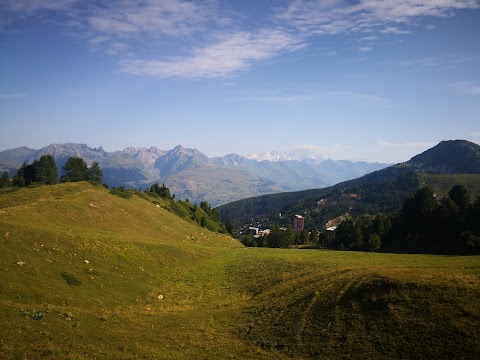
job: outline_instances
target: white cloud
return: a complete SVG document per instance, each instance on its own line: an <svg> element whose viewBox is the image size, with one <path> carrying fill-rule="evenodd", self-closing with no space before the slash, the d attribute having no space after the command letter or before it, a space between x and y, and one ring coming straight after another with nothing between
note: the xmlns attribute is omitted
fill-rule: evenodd
<svg viewBox="0 0 480 360"><path fill-rule="evenodd" d="M59 13L63 13L71 11L79 0L0 0L0 30L4 30L16 23L19 19L21 21L38 14L42 16L50 12Z"/></svg>
<svg viewBox="0 0 480 360"><path fill-rule="evenodd" d="M412 32L407 30L402 30L396 27L388 27L380 31L381 33L390 34L394 34L398 35L405 34L409 34Z"/></svg>
<svg viewBox="0 0 480 360"><path fill-rule="evenodd" d="M194 48L191 54L187 56L172 56L151 60L139 59L122 61L123 71L132 74L154 76L163 78L170 77L195 78L211 78L228 76L237 71L249 69L252 62L270 58L281 53L295 51L307 46L302 40L284 31L275 29L264 29L257 32L239 32L221 35L216 43L200 48Z"/></svg>
<svg viewBox="0 0 480 360"><path fill-rule="evenodd" d="M89 23L93 29L99 32L104 33L122 33L124 34L129 33L134 33L140 30L137 26L128 22L112 18L97 16L93 16L88 19Z"/></svg>
<svg viewBox="0 0 480 360"><path fill-rule="evenodd" d="M228 21L225 17L219 16L215 2L211 0L198 1L172 0L130 0L132 1L107 2L102 6L93 6L90 11L81 17L79 27L93 50L103 52L112 55L122 55L123 51L138 46L149 51L157 51L159 45L165 45L166 41L195 35L199 33L204 33L207 28ZM91 40L102 36L108 39L99 43ZM121 48L119 44L125 45Z"/></svg>
<svg viewBox="0 0 480 360"><path fill-rule="evenodd" d="M304 48L308 39L316 35L354 33L367 34L358 41L373 42L381 33L399 35L409 33L408 27L419 17L429 16L442 17L453 15L454 10L480 8L479 0L358 0L354 2L343 0L292 0L284 8L275 8L273 16L265 17L261 28L242 25L243 18L237 14L233 15L220 0L120 0L116 1L94 0L0 0L0 28L8 28L16 20L35 16L39 19L55 19L56 24L61 20L66 28L73 28L92 50L119 57L123 71L133 74L161 77L206 78L227 77L238 71L248 70L254 62ZM364 52L373 50L371 44L366 43L357 50ZM336 55L333 50L326 55Z"/></svg>
<svg viewBox="0 0 480 360"><path fill-rule="evenodd" d="M79 1L77 0L2 0L4 1L2 5L7 11L21 13L26 13L30 15L42 10L53 11L59 11L69 9L73 5Z"/></svg>
<svg viewBox="0 0 480 360"><path fill-rule="evenodd" d="M195 2L180 0L164 0L160 1L148 0L144 1L137 0L133 1L112 2L105 8L95 8L92 15L88 17L88 23L94 31L107 34L123 36L135 33L145 33L157 36L164 36L181 37L192 33L202 27L205 23L214 19L215 13L215 8L212 2L208 1L199 1Z"/></svg>
<svg viewBox="0 0 480 360"><path fill-rule="evenodd" d="M472 95L480 95L480 83L478 82L458 82L450 85L456 90L456 91L467 94Z"/></svg>
<svg viewBox="0 0 480 360"><path fill-rule="evenodd" d="M341 0L296 0L276 14L278 20L288 24L309 35L316 34L336 34L348 32L358 32L375 30L388 24L410 24L414 18L425 16L445 17L451 15L454 10L480 8L478 1L474 0L384 0L380 1L370 0L360 0L354 4ZM391 33L404 34L406 30L401 30L393 26L384 30Z"/></svg>
<svg viewBox="0 0 480 360"><path fill-rule="evenodd" d="M361 52L368 52L373 50L374 49L370 46L363 46L365 47L360 47L358 50Z"/></svg>
<svg viewBox="0 0 480 360"><path fill-rule="evenodd" d="M369 42L374 41L380 38L378 37L380 36L367 36L363 37L357 40L360 42L367 41Z"/></svg>

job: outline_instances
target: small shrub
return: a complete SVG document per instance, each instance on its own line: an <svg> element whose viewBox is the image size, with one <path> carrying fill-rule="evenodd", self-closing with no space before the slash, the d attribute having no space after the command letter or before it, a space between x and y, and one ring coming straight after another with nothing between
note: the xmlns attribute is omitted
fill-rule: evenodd
<svg viewBox="0 0 480 360"><path fill-rule="evenodd" d="M31 316L32 319L37 320L42 320L44 318L45 314L45 313L39 311L35 311Z"/></svg>
<svg viewBox="0 0 480 360"><path fill-rule="evenodd" d="M61 275L64 278L68 285L79 286L81 285L81 281L77 279L74 275L64 272L62 272Z"/></svg>
<svg viewBox="0 0 480 360"><path fill-rule="evenodd" d="M46 316L44 315L50 311L46 310L48 311L42 311L34 309L35 308L29 309L25 309L21 308L20 311L21 315L25 317L29 317L35 320L41 320Z"/></svg>
<svg viewBox="0 0 480 360"><path fill-rule="evenodd" d="M120 188L113 188L110 191L111 194L118 196L122 198L128 199L132 197L133 196L133 192L130 190L126 190L122 187L118 187Z"/></svg>

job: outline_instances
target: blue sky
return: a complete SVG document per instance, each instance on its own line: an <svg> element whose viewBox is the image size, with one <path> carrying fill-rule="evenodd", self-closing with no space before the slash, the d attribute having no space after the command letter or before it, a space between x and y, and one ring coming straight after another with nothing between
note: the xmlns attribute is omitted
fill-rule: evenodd
<svg viewBox="0 0 480 360"><path fill-rule="evenodd" d="M404 161L443 140L463 138L480 144L480 0L402 0L244 1L122 0L118 1L52 0L1 0L0 5L0 150L23 146L38 148L54 143L78 142L112 151L131 146L153 146L167 150L179 144L199 150L212 157L233 153L244 154L307 148L330 158L390 162Z"/></svg>

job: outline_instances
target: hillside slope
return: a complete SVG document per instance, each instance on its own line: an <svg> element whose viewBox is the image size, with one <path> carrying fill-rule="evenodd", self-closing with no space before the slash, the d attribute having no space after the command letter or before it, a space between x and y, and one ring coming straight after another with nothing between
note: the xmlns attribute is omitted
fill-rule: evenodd
<svg viewBox="0 0 480 360"><path fill-rule="evenodd" d="M125 199L111 195L103 188L84 183L67 184L0 191L0 271L0 355L6 359L120 359L237 359L378 358L426 358L455 357L475 360L480 354L480 314L477 304L480 297L480 257L450 257L297 250L247 249L231 238L208 231L138 196Z"/></svg>
<svg viewBox="0 0 480 360"><path fill-rule="evenodd" d="M429 173L450 174L466 173L467 174L480 174L480 146L471 142L463 140L452 140L448 141L443 141L436 146L414 157L405 164L418 170Z"/></svg>
<svg viewBox="0 0 480 360"><path fill-rule="evenodd" d="M351 208L355 208L358 214L364 213L387 212L398 210L402 203L421 186L425 185L425 180L421 177L423 173L437 175L437 179L442 179L440 175L465 173L470 175L471 182L464 185L472 185L472 195L476 195L475 189L480 175L480 146L464 140L443 141L436 146L414 157L409 161L382 169L368 174L356 179L350 180L325 188L261 196L245 199L218 207L223 219L229 216L234 223L241 224L246 223L256 216L274 218L280 213L291 216L297 213L318 213L319 202L324 198L327 205L334 205L339 208L332 210L330 215L334 217L346 212ZM310 222L309 226L317 226L326 220L322 217ZM438 182L432 180L431 184L437 184L444 194L446 185L440 186ZM464 184L465 178L458 176L459 184ZM444 181L451 183L451 181L443 177Z"/></svg>

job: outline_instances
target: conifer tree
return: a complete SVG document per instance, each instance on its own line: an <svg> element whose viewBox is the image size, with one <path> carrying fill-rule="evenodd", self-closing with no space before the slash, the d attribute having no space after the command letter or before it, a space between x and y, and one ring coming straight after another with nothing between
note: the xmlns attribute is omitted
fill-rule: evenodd
<svg viewBox="0 0 480 360"><path fill-rule="evenodd" d="M83 181L87 180L87 175L88 169L86 163L84 159L80 157L70 157L62 168L63 173L61 177L61 182L74 182Z"/></svg>
<svg viewBox="0 0 480 360"><path fill-rule="evenodd" d="M36 182L43 183L49 185L56 184L58 181L58 172L55 160L53 156L49 154L42 156L37 160L32 163L33 171L33 181Z"/></svg>
<svg viewBox="0 0 480 360"><path fill-rule="evenodd" d="M92 164L87 170L87 180L97 184L101 184L103 179L103 172L100 167L98 162L94 161Z"/></svg>
<svg viewBox="0 0 480 360"><path fill-rule="evenodd" d="M5 171L0 179L0 188L10 187L10 179L7 171Z"/></svg>
<svg viewBox="0 0 480 360"><path fill-rule="evenodd" d="M231 235L235 235L235 226L232 224L230 216L227 216L226 222L225 225L226 229Z"/></svg>

